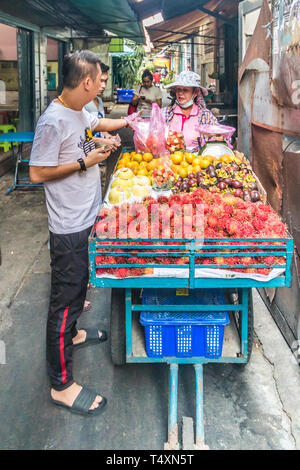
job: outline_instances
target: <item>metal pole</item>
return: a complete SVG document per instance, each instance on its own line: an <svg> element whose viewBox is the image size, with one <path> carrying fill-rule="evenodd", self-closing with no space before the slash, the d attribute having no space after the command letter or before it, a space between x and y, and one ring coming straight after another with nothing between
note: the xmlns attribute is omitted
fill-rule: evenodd
<svg viewBox="0 0 300 470"><path fill-rule="evenodd" d="M177 405L178 383L178 364L173 362L170 366L170 394L169 405L168 428L168 442L164 445L165 450L179 450L178 435L177 410Z"/></svg>
<svg viewBox="0 0 300 470"><path fill-rule="evenodd" d="M194 364L196 380L196 446L202 447L204 444L204 424L203 401L203 364Z"/></svg>

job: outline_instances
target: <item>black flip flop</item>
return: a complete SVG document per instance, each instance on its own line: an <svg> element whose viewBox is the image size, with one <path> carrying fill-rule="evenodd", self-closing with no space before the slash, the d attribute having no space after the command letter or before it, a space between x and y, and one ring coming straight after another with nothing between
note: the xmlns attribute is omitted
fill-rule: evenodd
<svg viewBox="0 0 300 470"><path fill-rule="evenodd" d="M51 398L51 402L56 405L66 408L70 411L77 414L93 416L98 415L102 412L107 402L106 398L102 397L102 401L98 405L98 407L92 410L89 409L95 400L97 395L102 396L93 391L85 387L84 386L74 401L71 407L59 401L55 400Z"/></svg>
<svg viewBox="0 0 300 470"><path fill-rule="evenodd" d="M73 347L75 349L79 349L92 344L98 344L106 341L108 337L106 331L104 330L99 330L95 328L80 328L80 330L85 330L86 332L86 337L85 341L77 344L74 344ZM100 338L99 337L99 332L103 333L102 334Z"/></svg>
<svg viewBox="0 0 300 470"><path fill-rule="evenodd" d="M88 305L83 307L83 312L87 312L87 311L91 310L92 306L90 301Z"/></svg>

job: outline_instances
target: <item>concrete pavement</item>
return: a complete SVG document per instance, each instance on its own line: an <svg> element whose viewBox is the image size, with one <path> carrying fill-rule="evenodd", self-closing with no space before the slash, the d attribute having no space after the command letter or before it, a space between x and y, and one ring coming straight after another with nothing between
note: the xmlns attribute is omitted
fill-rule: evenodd
<svg viewBox="0 0 300 470"><path fill-rule="evenodd" d="M94 388L108 398L108 409L98 418L92 419L70 414L65 410L54 407L49 401L49 387L45 367L45 329L49 297L50 277L47 218L43 191L14 191L7 197L4 192L12 185L13 173L8 173L0 179L0 224L2 259L0 271L0 344L5 346L5 356L0 356L0 449L88 449L119 450L162 449L167 437L169 378L168 366L161 364L130 364L123 367L114 367L111 361L108 342L76 352L74 359L74 373L76 381ZM243 450L252 449L265 450L300 449L300 385L299 366L261 299L255 290L254 295L254 318L255 338L251 362L246 366L211 364L204 366L204 396L205 440L211 449ZM110 290L90 289L87 295L93 306L92 310L82 315L80 325L97 325L109 329ZM182 366L179 370L179 399L178 416L195 416L194 375L191 366ZM126 145L130 144L130 135L123 137ZM121 109L117 108L112 112L119 113Z"/></svg>

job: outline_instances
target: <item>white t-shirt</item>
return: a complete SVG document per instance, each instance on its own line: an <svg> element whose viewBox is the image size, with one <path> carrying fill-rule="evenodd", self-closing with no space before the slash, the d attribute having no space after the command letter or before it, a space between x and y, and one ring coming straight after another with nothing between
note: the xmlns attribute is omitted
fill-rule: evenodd
<svg viewBox="0 0 300 470"><path fill-rule="evenodd" d="M53 101L39 119L36 128L29 164L35 166L56 166L75 162L80 158L85 158L91 150L95 149L91 131L99 124L99 119L89 113L84 109L77 111L67 108ZM83 230L94 224L101 200L101 185L98 165L94 165L85 172L75 172L64 178L45 182L44 184L48 214L49 230L54 233L59 234L75 233Z"/></svg>
<svg viewBox="0 0 300 470"><path fill-rule="evenodd" d="M134 94L138 96L145 96L146 99L149 99L155 102L157 100L162 98L162 94L161 90L157 87L153 85L149 88L146 88L142 86L139 86L135 91L134 89ZM152 108L152 104L143 102L144 101L140 100L137 109L137 111L143 110L141 117L144 118L149 118L151 114Z"/></svg>

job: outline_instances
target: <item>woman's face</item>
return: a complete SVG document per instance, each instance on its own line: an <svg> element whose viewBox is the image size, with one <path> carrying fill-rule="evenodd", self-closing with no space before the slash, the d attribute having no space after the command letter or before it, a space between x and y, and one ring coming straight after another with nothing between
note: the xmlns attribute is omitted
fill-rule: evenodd
<svg viewBox="0 0 300 470"><path fill-rule="evenodd" d="M178 86L177 88L176 86L176 97L178 101L179 105L183 105L195 97L195 93L193 87L182 87Z"/></svg>
<svg viewBox="0 0 300 470"><path fill-rule="evenodd" d="M148 76L147 76L142 79L142 83L145 88L150 88L152 85L152 81L150 77Z"/></svg>

